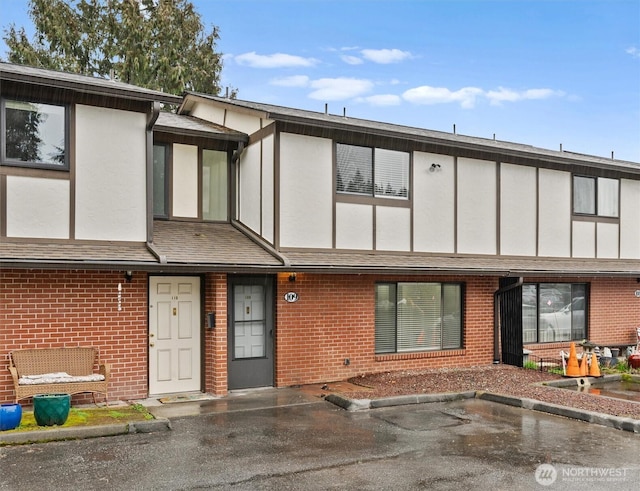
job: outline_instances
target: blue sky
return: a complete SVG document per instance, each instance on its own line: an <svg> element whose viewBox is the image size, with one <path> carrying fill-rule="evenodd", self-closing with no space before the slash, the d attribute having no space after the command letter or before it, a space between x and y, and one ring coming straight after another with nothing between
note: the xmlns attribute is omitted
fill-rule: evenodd
<svg viewBox="0 0 640 491"><path fill-rule="evenodd" d="M464 134L522 143L550 149L560 149L601 156L640 162L640 0L539 0L535 1L505 0L192 0L207 27L215 25L221 29L217 49L225 55L221 84L239 89L237 98L323 112L326 104L330 113L430 129ZM29 0L0 0L0 28L3 32L10 23L32 29L27 13ZM0 42L0 58L6 58L6 46Z"/></svg>

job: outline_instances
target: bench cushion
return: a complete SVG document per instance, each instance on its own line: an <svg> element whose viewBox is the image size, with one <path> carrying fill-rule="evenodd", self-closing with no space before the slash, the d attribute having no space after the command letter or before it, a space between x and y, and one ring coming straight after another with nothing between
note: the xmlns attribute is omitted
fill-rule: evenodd
<svg viewBox="0 0 640 491"><path fill-rule="evenodd" d="M62 383L85 382L103 381L106 378L101 374L94 374L79 376L72 376L64 372L54 372L56 373L51 373L36 375L28 375L20 377L18 383L20 385L36 385Z"/></svg>

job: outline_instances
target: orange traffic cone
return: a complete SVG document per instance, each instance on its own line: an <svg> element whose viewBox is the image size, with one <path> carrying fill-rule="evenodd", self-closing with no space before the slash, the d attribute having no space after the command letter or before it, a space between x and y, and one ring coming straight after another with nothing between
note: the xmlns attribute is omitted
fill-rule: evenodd
<svg viewBox="0 0 640 491"><path fill-rule="evenodd" d="M588 372L587 363L587 354L583 352L580 362L579 368L580 372L580 376L583 377L587 376Z"/></svg>
<svg viewBox="0 0 640 491"><path fill-rule="evenodd" d="M599 369L599 366L596 354L592 353L591 363L589 371L589 376L596 377L601 377L601 373Z"/></svg>
<svg viewBox="0 0 640 491"><path fill-rule="evenodd" d="M571 377L580 377L580 370L578 364L577 356L576 355L575 344L572 342L570 346L570 352L569 357L567 363L566 372L566 376Z"/></svg>

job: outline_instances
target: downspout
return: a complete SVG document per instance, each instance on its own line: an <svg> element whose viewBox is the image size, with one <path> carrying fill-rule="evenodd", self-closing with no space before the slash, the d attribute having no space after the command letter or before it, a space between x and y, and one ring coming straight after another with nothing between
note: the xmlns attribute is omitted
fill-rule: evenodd
<svg viewBox="0 0 640 491"><path fill-rule="evenodd" d="M238 143L238 147L233 153L231 159L231 171L230 194L230 214L229 212L230 220L232 221L236 220L237 202L237 178L236 180L237 164L245 148L245 143L241 141Z"/></svg>
<svg viewBox="0 0 640 491"><path fill-rule="evenodd" d="M153 184L153 128L159 116L161 105L159 102L153 102L150 111L147 116L146 133L146 223L146 247L157 260L163 264L167 263L166 256L161 255L153 243L153 197L154 193Z"/></svg>
<svg viewBox="0 0 640 491"><path fill-rule="evenodd" d="M501 288L494 292L494 357L493 364L500 364L500 348L499 337L500 333L499 310L499 295L500 295L523 285L523 277L519 277L517 282L508 286Z"/></svg>

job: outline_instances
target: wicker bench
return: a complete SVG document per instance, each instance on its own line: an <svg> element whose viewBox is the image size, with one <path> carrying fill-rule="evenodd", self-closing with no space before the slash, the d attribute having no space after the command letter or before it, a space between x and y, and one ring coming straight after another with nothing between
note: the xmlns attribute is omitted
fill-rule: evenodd
<svg viewBox="0 0 640 491"><path fill-rule="evenodd" d="M15 350L9 353L9 369L13 380L15 392L15 402L42 393L66 393L70 395L87 392L92 393L95 402L95 393L104 394L106 403L108 400L109 365L100 363L98 349L91 347L66 347L64 348L40 348ZM94 372L94 366L98 366L98 372Z"/></svg>

